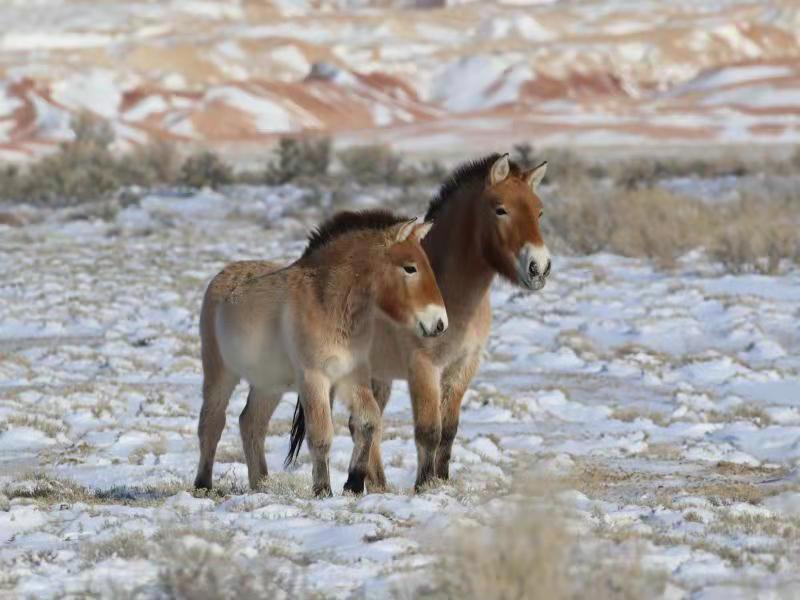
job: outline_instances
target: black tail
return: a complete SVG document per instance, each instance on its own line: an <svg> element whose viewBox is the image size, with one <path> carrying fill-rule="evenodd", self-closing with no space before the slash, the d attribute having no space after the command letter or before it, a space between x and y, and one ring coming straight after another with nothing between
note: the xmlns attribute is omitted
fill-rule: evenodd
<svg viewBox="0 0 800 600"><path fill-rule="evenodd" d="M290 437L290 448L284 463L284 467L287 468L295 462L299 454L305 437L306 427L303 409L299 397L295 409Z"/></svg>

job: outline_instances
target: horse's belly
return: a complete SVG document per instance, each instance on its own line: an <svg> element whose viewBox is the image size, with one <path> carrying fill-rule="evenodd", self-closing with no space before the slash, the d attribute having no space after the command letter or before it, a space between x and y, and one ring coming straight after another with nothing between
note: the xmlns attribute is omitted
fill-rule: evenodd
<svg viewBox="0 0 800 600"><path fill-rule="evenodd" d="M226 319L223 314L217 323L217 337L221 355L226 366L255 387L263 389L286 388L294 385L294 370L280 328L273 322L243 322L237 319Z"/></svg>

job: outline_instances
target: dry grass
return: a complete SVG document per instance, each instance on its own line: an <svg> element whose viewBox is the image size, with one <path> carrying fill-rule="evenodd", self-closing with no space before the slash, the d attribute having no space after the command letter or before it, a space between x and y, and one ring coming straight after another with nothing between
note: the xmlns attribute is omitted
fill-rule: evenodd
<svg viewBox="0 0 800 600"><path fill-rule="evenodd" d="M96 541L90 541L81 545L81 555L84 560L94 563L111 558L119 558L129 560L148 557L152 551L149 542L140 531L118 533L109 538Z"/></svg>
<svg viewBox="0 0 800 600"><path fill-rule="evenodd" d="M588 254L604 251L631 257L645 257L654 260L660 267L673 267L679 257L694 249L703 249L729 272L738 273L751 272L773 274L780 270L783 261L800 264L800 237L795 234L800 218L800 197L795 189L765 184L763 189L744 188L737 201L714 203L677 195L660 188L647 188L627 190L602 185L585 178L568 181L557 190L558 201L549 203L543 223L546 240L561 251Z"/></svg>
<svg viewBox="0 0 800 600"><path fill-rule="evenodd" d="M88 502L92 500L92 493L82 486L70 481L53 477L44 473L39 472L18 475L15 479L5 484L2 491L9 499L22 498L41 500L51 504L59 503Z"/></svg>
<svg viewBox="0 0 800 600"><path fill-rule="evenodd" d="M684 514L684 520L688 522L699 523L704 523L702 517L695 511L690 511Z"/></svg>
<svg viewBox="0 0 800 600"><path fill-rule="evenodd" d="M151 454L158 457L166 453L167 449L167 444L166 439L162 434L157 440L150 442L139 447L130 453L128 457L128 462L131 464L142 465L146 457Z"/></svg>
<svg viewBox="0 0 800 600"><path fill-rule="evenodd" d="M81 548L81 557L92 564L111 558L127 560L147 559L159 565L159 575L155 587L124 589L118 583L110 582L114 597L139 597L139 593L150 597L157 591L157 597L213 600L247 598L269 598L318 597L307 586L300 570L278 548L259 548L258 556L254 561L245 554L238 554L239 547L230 532L191 525L166 525L149 538L137 531L120 532L108 538L83 544ZM86 590L87 594L95 595L98 590Z"/></svg>
<svg viewBox="0 0 800 600"><path fill-rule="evenodd" d="M262 556L256 565L244 565L216 547L170 544L171 556L159 573L159 587L165 597L175 599L212 600L248 598L315 598L320 597L307 587L303 578L299 577L294 569L287 575L284 565L268 556Z"/></svg>
<svg viewBox="0 0 800 600"><path fill-rule="evenodd" d="M157 485L139 486L120 486L102 490L98 490L87 488L75 482L53 476L44 472L17 473L12 480L5 483L0 490L8 499L23 498L34 500L46 506L61 504L70 504L78 502L95 505L114 504L145 506L152 506L158 504L164 498L184 490L184 485L178 482L164 482Z"/></svg>
<svg viewBox="0 0 800 600"><path fill-rule="evenodd" d="M664 190L639 190L619 193L615 190L600 190L589 182L580 179L561 191L565 200L549 206L544 226L557 238L569 249L580 254L590 254L602 251L608 251L625 256L651 258L662 266L673 266L678 257L701 245L710 217L710 211L707 205L698 200L677 197Z"/></svg>
<svg viewBox="0 0 800 600"><path fill-rule="evenodd" d="M613 551L597 552L596 545L609 543L597 540L580 540L571 531L567 516L557 508L558 504L549 492L542 492L528 486L518 497L519 504L481 526L464 526L442 544L433 583L424 589L414 591L414 597L517 600L559 600L585 597L586 590L591 589L593 597L599 600L656 597L662 593L666 582L665 574L643 570L635 543L616 547Z"/></svg>
<svg viewBox="0 0 800 600"><path fill-rule="evenodd" d="M616 407L612 413L610 418L626 422L633 422L639 419L647 419L651 421L655 424L661 427L665 427L671 422L668 416L658 412L629 406L630 407Z"/></svg>
<svg viewBox="0 0 800 600"><path fill-rule="evenodd" d="M716 519L709 527L708 531L712 533L718 533L728 537L734 537L741 534L752 535L781 536L786 529L796 531L796 527L775 516L769 516L745 513L733 514L727 511L719 511Z"/></svg>
<svg viewBox="0 0 800 600"><path fill-rule="evenodd" d="M260 482L259 487L260 491L280 496L288 499L295 498L309 499L313 497L311 481L308 476L287 472L274 472Z"/></svg>
<svg viewBox="0 0 800 600"><path fill-rule="evenodd" d="M693 494L702 496L706 498L715 506L723 506L741 502L756 505L761 503L765 497L769 496L772 492L760 488L749 482L732 480L728 479L726 480L710 481L688 488L688 491Z"/></svg>
<svg viewBox="0 0 800 600"><path fill-rule="evenodd" d="M539 510L521 511L512 518L501 520L487 528L463 530L449 543L437 571L439 580L419 597L440 598L462 598L466 600L492 598L500 600L537 599L556 599L569 597L570 583L568 570L569 562L569 547L573 543L561 521Z"/></svg>
<svg viewBox="0 0 800 600"><path fill-rule="evenodd" d="M742 403L735 406L728 414L728 421L742 420L751 421L759 427L765 427L772 424L772 419L762 406L751 404Z"/></svg>
<svg viewBox="0 0 800 600"><path fill-rule="evenodd" d="M720 461L714 466L714 470L721 475L730 476L769 477L773 478L785 476L788 472L787 466L765 465L755 466L741 463L737 463L726 461Z"/></svg>
<svg viewBox="0 0 800 600"><path fill-rule="evenodd" d="M693 157L671 156L655 154L631 158L605 157L601 163L595 155L589 155L558 147L534 148L531 144L523 143L514 147L513 158L525 166L531 166L548 160L548 181L561 184L578 179L589 179L600 180L610 178L616 187L626 190L631 190L652 187L664 179L680 177L694 177L709 178L725 176L764 175L793 175L800 169L800 148L795 149L789 156L782 158L764 156L758 157L751 152L744 153L734 150Z"/></svg>
<svg viewBox="0 0 800 600"><path fill-rule="evenodd" d="M36 415L20 414L15 414L7 417L0 425L0 431L16 427L23 427L32 428L40 431L51 437L55 437L60 433L64 432L66 429L63 423L56 420Z"/></svg>

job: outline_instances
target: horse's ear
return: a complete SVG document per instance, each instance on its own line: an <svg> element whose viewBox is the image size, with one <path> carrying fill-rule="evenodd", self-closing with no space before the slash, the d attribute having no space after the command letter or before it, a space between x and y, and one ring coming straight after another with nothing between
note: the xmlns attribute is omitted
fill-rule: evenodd
<svg viewBox="0 0 800 600"><path fill-rule="evenodd" d="M421 242L429 232L433 225L433 222L426 222L416 225L413 235L416 240Z"/></svg>
<svg viewBox="0 0 800 600"><path fill-rule="evenodd" d="M494 185L503 181L508 177L510 171L509 154L505 154L497 159L492 166L489 177L489 186Z"/></svg>
<svg viewBox="0 0 800 600"><path fill-rule="evenodd" d="M546 174L547 166L547 161L541 162L541 164L527 172L524 176L526 183L530 186L531 190L535 192Z"/></svg>
<svg viewBox="0 0 800 600"><path fill-rule="evenodd" d="M404 241L414 232L417 219L418 218L414 217L401 225L397 230L395 236L395 242L399 243Z"/></svg>

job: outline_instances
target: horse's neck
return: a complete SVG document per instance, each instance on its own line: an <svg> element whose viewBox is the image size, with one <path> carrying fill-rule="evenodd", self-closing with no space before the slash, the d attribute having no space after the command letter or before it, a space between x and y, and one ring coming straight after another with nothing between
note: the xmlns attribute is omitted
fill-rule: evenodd
<svg viewBox="0 0 800 600"><path fill-rule="evenodd" d="M362 251L337 256L338 267L318 263L314 268L313 285L317 286L317 296L320 302L320 308L331 318L331 326L336 328L339 335L348 338L359 333L371 321L375 308L375 299L373 291L372 280L376 267L369 254Z"/></svg>
<svg viewBox="0 0 800 600"><path fill-rule="evenodd" d="M447 309L450 322L466 323L475 315L488 293L495 275L494 271L482 256L479 242L476 238L477 220L481 217L476 213L473 198L453 198L447 206L443 207L441 215L435 219L433 228L422 242L432 266Z"/></svg>

